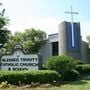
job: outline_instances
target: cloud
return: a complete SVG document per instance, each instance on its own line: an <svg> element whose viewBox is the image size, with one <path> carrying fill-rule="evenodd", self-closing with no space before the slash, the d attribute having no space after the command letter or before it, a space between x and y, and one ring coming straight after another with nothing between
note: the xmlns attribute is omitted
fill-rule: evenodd
<svg viewBox="0 0 90 90"><path fill-rule="evenodd" d="M17 17L11 19L9 27L9 31L10 29L12 33L16 32L17 31L23 32L25 29L32 28L44 30L47 34L56 33L58 32L58 24L59 24L61 20L57 19L59 18L49 17L32 17L26 16L28 17L20 16L22 17L17 16Z"/></svg>
<svg viewBox="0 0 90 90"><path fill-rule="evenodd" d="M9 31L10 29L12 33L17 32L15 31L24 32L25 29L33 28L43 30L48 34L57 33L58 32L58 28L59 22L60 24L63 20L58 18L52 17L41 17L31 16L33 17L27 16L28 17L24 16L16 16L16 17L11 19L9 27ZM83 40L86 41L86 36L90 36L90 32L89 27L90 29L89 25L90 27L90 22L88 21L86 22L81 22L81 35Z"/></svg>

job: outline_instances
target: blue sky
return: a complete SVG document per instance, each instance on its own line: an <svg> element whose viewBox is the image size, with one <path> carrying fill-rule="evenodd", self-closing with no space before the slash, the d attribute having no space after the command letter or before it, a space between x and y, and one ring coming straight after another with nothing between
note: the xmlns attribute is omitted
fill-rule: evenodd
<svg viewBox="0 0 90 90"><path fill-rule="evenodd" d="M74 15L74 21L80 22L81 24L81 33L83 37L84 41L86 36L90 35L89 24L90 26L90 9L89 11L90 5L90 0L1 0L0 2L4 3L3 4L3 6L6 10L6 16L8 16L10 20L10 23L8 27L11 31L12 33L16 31L21 31L21 32L28 28L33 28L31 27L38 29L44 30L47 34L57 33L58 31L58 24L63 21L70 21L71 19L70 15L67 15L63 12L68 11L70 11L70 7L72 6L74 11L75 11L79 12L79 15Z"/></svg>

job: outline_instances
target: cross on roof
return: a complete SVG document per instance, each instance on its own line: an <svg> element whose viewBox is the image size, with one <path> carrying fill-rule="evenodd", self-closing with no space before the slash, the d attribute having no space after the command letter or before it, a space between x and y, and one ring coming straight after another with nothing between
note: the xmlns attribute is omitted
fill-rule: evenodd
<svg viewBox="0 0 90 90"><path fill-rule="evenodd" d="M72 5L71 7L71 11L69 12L64 12L67 14L71 14L71 22L72 34L72 47L76 46L75 45L74 38L74 34L73 21L73 14L78 14L78 12L73 12Z"/></svg>

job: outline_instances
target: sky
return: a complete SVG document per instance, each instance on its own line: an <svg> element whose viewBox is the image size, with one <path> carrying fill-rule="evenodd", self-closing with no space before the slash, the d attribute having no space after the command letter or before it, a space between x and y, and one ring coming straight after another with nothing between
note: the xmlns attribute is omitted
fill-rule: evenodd
<svg viewBox="0 0 90 90"><path fill-rule="evenodd" d="M8 28L13 33L17 31L22 32L26 29L32 28L39 29L44 31L48 34L50 34L57 33L58 31L58 26L61 22L66 21L71 21L71 16L69 14L65 14L65 11L70 11L70 7L72 6L73 7L73 11L80 13L78 15L74 15L73 17L73 21L78 22L80 22L81 28L81 33L83 40L87 41L86 40L86 36L90 36L90 32L89 28L90 24L90 0L0 0L1 3L3 3L3 8L7 9L6 10L5 14L10 20Z"/></svg>

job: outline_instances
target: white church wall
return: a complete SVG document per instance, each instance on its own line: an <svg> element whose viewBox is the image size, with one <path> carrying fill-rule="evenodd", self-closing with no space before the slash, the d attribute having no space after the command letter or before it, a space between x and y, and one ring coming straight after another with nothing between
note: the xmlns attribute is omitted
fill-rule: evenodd
<svg viewBox="0 0 90 90"><path fill-rule="evenodd" d="M45 45L41 48L39 52L42 56L43 61L41 62L44 63L45 63L48 58L48 57L52 56L52 42L58 42L59 38L58 37L58 33L54 33L56 34L52 34L48 35L48 40L47 40Z"/></svg>
<svg viewBox="0 0 90 90"><path fill-rule="evenodd" d="M66 22L63 22L59 24L58 27L59 37L58 35L59 41L59 55L66 55L67 54L67 50L66 45L67 47L66 38Z"/></svg>
<svg viewBox="0 0 90 90"><path fill-rule="evenodd" d="M87 59L89 59L88 52L88 44L86 42L82 41L81 46L81 50L82 58L82 62L86 63L90 63L90 61Z"/></svg>
<svg viewBox="0 0 90 90"><path fill-rule="evenodd" d="M41 48L39 52L42 57L42 63L45 63L47 59L50 55L51 50L50 52L50 50L49 41L47 40L45 45Z"/></svg>
<svg viewBox="0 0 90 90"><path fill-rule="evenodd" d="M49 42L54 42L59 41L58 34L59 33L54 33L56 34L52 34L48 35Z"/></svg>

